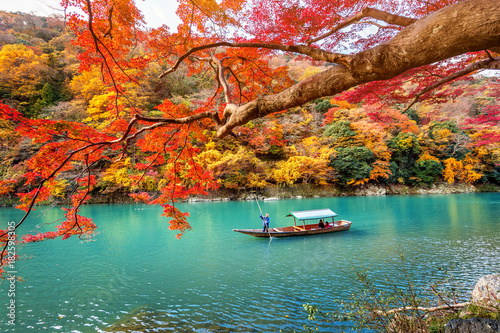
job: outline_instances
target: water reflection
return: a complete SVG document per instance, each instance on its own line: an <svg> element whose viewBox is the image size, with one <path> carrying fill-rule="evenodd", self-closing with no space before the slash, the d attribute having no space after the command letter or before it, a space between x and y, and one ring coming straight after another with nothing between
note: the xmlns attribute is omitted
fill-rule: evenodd
<svg viewBox="0 0 500 333"><path fill-rule="evenodd" d="M31 255L33 259L20 262L17 268L26 281L18 285L18 328L59 332L131 331L222 332L258 332L301 331L308 318L301 305L310 302L327 311L335 306L335 299L343 299L356 292L350 272L359 268L367 269L377 284L383 287L385 279L399 280L400 252L408 259L410 275L417 281L427 281L429 276L443 277L445 271L451 272L458 283L470 287L480 275L499 271L500 241L497 236L500 231L500 193L435 196L375 197L286 200L262 203L262 209L270 214L272 226L284 226L291 223L285 216L291 210L330 208L343 218L353 221L352 229L346 232L298 238L260 239L232 232L233 228L260 228L259 210L255 202L228 202L183 204L181 208L190 211L192 228L181 240L176 240L159 208L139 205L103 205L86 207L84 213L90 214L99 226L99 233L92 242L81 243L76 239L36 243L22 248L23 255ZM56 208L25 222L27 230L58 217ZM0 210L2 221L15 218L16 211L4 208ZM0 303L4 304L6 297L5 284L0 284ZM0 318L3 330L6 318ZM44 230L50 230L51 225L43 225ZM350 325L338 326L347 331Z"/></svg>

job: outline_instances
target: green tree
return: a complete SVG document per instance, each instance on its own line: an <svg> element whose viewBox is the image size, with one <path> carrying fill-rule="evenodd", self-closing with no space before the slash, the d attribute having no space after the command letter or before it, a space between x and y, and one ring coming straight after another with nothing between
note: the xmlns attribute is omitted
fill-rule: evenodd
<svg viewBox="0 0 500 333"><path fill-rule="evenodd" d="M371 170L373 169L372 164L376 159L372 151L363 146L358 147L342 147L336 148L337 154L331 157L329 165L338 173L338 183L344 186L369 178Z"/></svg>
<svg viewBox="0 0 500 333"><path fill-rule="evenodd" d="M422 160L416 162L414 170L415 174L415 181L410 183L422 183L431 184L437 181L437 180L441 175L443 170L443 166L440 162L433 160Z"/></svg>
<svg viewBox="0 0 500 333"><path fill-rule="evenodd" d="M393 182L397 181L401 183L408 184L414 182L415 172L415 164L421 152L421 149L416 136L411 133L400 132L400 133L388 142L388 147L392 152L390 163L391 163L390 169L393 175L389 178L389 182Z"/></svg>
<svg viewBox="0 0 500 333"><path fill-rule="evenodd" d="M48 105L52 104L57 98L57 96L54 89L50 83L45 83L41 91L41 96L44 102Z"/></svg>
<svg viewBox="0 0 500 333"><path fill-rule="evenodd" d="M343 147L352 146L354 137L358 133L351 129L351 121L337 121L330 124L325 130L322 137L328 137L333 139L332 145L335 147Z"/></svg>

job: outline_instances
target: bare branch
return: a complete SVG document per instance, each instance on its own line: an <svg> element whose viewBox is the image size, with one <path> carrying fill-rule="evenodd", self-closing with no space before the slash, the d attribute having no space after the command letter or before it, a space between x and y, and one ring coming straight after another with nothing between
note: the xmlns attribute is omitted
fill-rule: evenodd
<svg viewBox="0 0 500 333"><path fill-rule="evenodd" d="M369 21L359 21L358 24L370 24L375 26L380 29L393 29L398 30L400 27L392 25L388 25L386 26L379 24L375 22Z"/></svg>
<svg viewBox="0 0 500 333"><path fill-rule="evenodd" d="M471 302L463 302L465 303L461 303L450 305L445 305L433 307L412 307L414 306L407 307L403 307L386 311L381 310L375 311L379 315L388 315L401 312L409 311L413 311L418 310L416 311L433 312L443 310L459 308L465 307L471 305Z"/></svg>
<svg viewBox="0 0 500 333"><path fill-rule="evenodd" d="M364 18L369 17L388 23L388 24L406 27L412 24L418 20L416 19L410 18L393 14L383 11L372 8L367 7L353 16L352 16L339 24L333 29L326 33L318 37L311 39L309 39L306 43L308 46L316 42L326 38L330 36L338 31L359 21Z"/></svg>
<svg viewBox="0 0 500 333"><path fill-rule="evenodd" d="M490 58L479 62L477 62L460 71L456 72L449 76L444 78L433 84L427 87L421 91L417 93L412 101L402 112L405 112L418 101L421 96L437 88L458 78L469 74L478 70L487 69L500 69L500 57L494 58L490 54Z"/></svg>

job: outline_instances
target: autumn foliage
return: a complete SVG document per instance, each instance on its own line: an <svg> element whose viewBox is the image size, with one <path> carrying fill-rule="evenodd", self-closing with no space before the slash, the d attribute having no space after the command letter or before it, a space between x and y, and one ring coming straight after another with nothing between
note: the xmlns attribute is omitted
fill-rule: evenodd
<svg viewBox="0 0 500 333"><path fill-rule="evenodd" d="M63 0L61 4L68 14L64 21L53 18L39 37L26 40L16 36L16 14L2 14L0 62L0 132L1 144L0 196L14 199L26 215L16 223L17 242L34 242L52 238L89 237L97 227L90 217L79 215L80 207L91 200L92 196L125 193L137 201L161 205L172 230L178 230L178 237L191 228L187 213L176 208L176 202L221 188L231 190L254 190L270 186L286 186L303 183L327 186L351 187L369 183L431 185L439 181L475 183L481 181L500 184L500 110L496 102L500 94L498 79L469 76L481 69L498 69L498 41L480 29L461 32L478 34L461 50L452 43L459 34L446 33L440 53L433 47L409 53L404 47L426 47L426 43L407 43L411 35L426 42L435 20L442 23L452 9L466 14L477 7L480 13L488 12L484 25L498 29L498 4L482 0L421 2L367 1L250 1L179 0L178 15L183 21L174 32L166 25L149 30L133 0ZM64 217L52 232L20 234L28 214L38 205L51 201L61 204ZM0 230L1 267L7 264L8 230ZM36 31L22 31L22 37L35 36Z"/></svg>

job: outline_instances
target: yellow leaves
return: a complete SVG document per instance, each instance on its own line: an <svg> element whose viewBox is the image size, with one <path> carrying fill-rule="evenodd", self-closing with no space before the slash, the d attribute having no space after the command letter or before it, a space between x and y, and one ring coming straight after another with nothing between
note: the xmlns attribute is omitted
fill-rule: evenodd
<svg viewBox="0 0 500 333"><path fill-rule="evenodd" d="M123 187L127 187L127 188L131 186L131 180L129 176L129 168L131 167L130 158L126 158L112 164L104 173L103 180L109 182L116 184Z"/></svg>
<svg viewBox="0 0 500 333"><path fill-rule="evenodd" d="M464 181L468 183L473 183L480 179L483 175L480 173L475 171L475 169L479 168L480 162L477 158L474 158L471 154L467 154L464 160L463 159L464 167L465 177Z"/></svg>
<svg viewBox="0 0 500 333"><path fill-rule="evenodd" d="M452 134L452 133L449 129L445 128L441 128L443 129L437 129L432 132L434 139L438 144L443 143L447 143L450 141Z"/></svg>
<svg viewBox="0 0 500 333"><path fill-rule="evenodd" d="M300 176L300 164L299 166L300 161L296 157L292 157L285 161L281 161L276 164L276 168L272 172L271 178L275 180L279 185L293 185Z"/></svg>
<svg viewBox="0 0 500 333"><path fill-rule="evenodd" d="M295 183L300 179L305 183L309 183L313 181L316 183L325 183L325 178L328 174L330 170L328 166L328 160L302 155L303 156L292 156L286 161L282 161L278 162L272 172L271 177L278 185L291 185Z"/></svg>
<svg viewBox="0 0 500 333"><path fill-rule="evenodd" d="M215 149L215 144L211 145L208 143L206 148L208 149L206 151L202 152L195 157L196 162L203 166L204 167L209 168L213 165L221 160L222 156L222 155L219 151Z"/></svg>
<svg viewBox="0 0 500 333"><path fill-rule="evenodd" d="M454 158L450 158L444 161L445 167L443 171L443 176L446 181L451 184L455 182L455 178L456 178L460 179L460 175L463 171L463 165L461 161L458 161Z"/></svg>
<svg viewBox="0 0 500 333"><path fill-rule="evenodd" d="M314 118L312 114L307 111L306 109L302 108L301 107L301 111L303 115L303 120L298 124L301 126L305 126L311 122Z"/></svg>
<svg viewBox="0 0 500 333"><path fill-rule="evenodd" d="M322 140L315 136L312 136L302 139L301 143L295 146L292 146L289 150L290 153L296 155L301 155L313 157L318 158L324 160L329 160L330 155L332 155L335 151L334 149L329 147L328 145L322 144Z"/></svg>
<svg viewBox="0 0 500 333"><path fill-rule="evenodd" d="M307 67L303 74L299 77L299 81L300 81L304 80L321 72L322 70L322 68L310 66L308 67Z"/></svg>
<svg viewBox="0 0 500 333"><path fill-rule="evenodd" d="M114 94L109 93L102 95L97 95L92 98L89 103L89 106L87 110L90 116L89 118L85 119L86 122L90 122L94 120L102 120L112 118L112 114L108 110L108 106L110 101L110 97L112 98Z"/></svg>
<svg viewBox="0 0 500 333"><path fill-rule="evenodd" d="M248 173L246 186L248 188L263 188L267 186L268 184L263 175L254 173Z"/></svg>
<svg viewBox="0 0 500 333"><path fill-rule="evenodd" d="M318 158L325 161L329 161L330 156L335 153L335 149L328 146L323 146L318 149L316 156Z"/></svg>
<svg viewBox="0 0 500 333"><path fill-rule="evenodd" d="M303 139L300 143L289 148L288 153L292 156L286 161L281 161L277 163L271 173L271 179L280 185L291 185L295 183L300 179L305 183L314 182L318 184L325 184L327 178L333 178L328 174L334 171L328 165L331 155L335 153L335 150L327 145L322 144L321 139L315 136L311 136Z"/></svg>
<svg viewBox="0 0 500 333"><path fill-rule="evenodd" d="M480 162L470 154L467 154L464 160L458 161L454 158L450 158L444 161L445 167L443 171L443 176L446 181L451 184L455 182L460 182L473 183L480 179L483 175L475 170L478 166Z"/></svg>
<svg viewBox="0 0 500 333"><path fill-rule="evenodd" d="M49 70L46 64L46 56L37 56L34 51L26 46L21 44L5 44L0 51L0 86L9 91L12 97L26 101L33 97L36 92L36 85L40 83Z"/></svg>
<svg viewBox="0 0 500 333"><path fill-rule="evenodd" d="M14 130L13 124L12 122L8 120L0 119L0 139L2 143L7 142L13 135L14 137L16 133Z"/></svg>
<svg viewBox="0 0 500 333"><path fill-rule="evenodd" d="M267 185L264 174L264 170L263 163L256 157L254 153L245 148L240 146L236 152L228 150L222 153L215 149L215 143L209 142L206 147L206 150L195 157L195 161L205 168L211 171L214 175L224 187L237 189L241 187L252 188L261 188Z"/></svg>
<svg viewBox="0 0 500 333"><path fill-rule="evenodd" d="M0 51L0 68L5 69L9 68L9 66L15 66L17 67L23 64L28 64L38 59L38 56L29 48L22 44L5 44Z"/></svg>
<svg viewBox="0 0 500 333"><path fill-rule="evenodd" d="M100 95L105 93L107 87L103 84L100 72L96 67L90 71L85 71L78 75L74 77L71 81L69 86L71 91L75 96L75 97L84 99L87 103L93 99L95 95Z"/></svg>
<svg viewBox="0 0 500 333"><path fill-rule="evenodd" d="M212 141L211 141L207 143L206 142L205 149L206 151L211 150L216 148L216 143Z"/></svg>
<svg viewBox="0 0 500 333"><path fill-rule="evenodd" d="M315 153L318 149L320 145L319 143L319 139L315 136L311 136L306 138L302 140L302 146L304 150L304 155L314 155Z"/></svg>
<svg viewBox="0 0 500 333"><path fill-rule="evenodd" d="M397 143L398 147L402 150L409 150L409 149L414 147L417 143L417 142L413 136L401 136L400 140L397 141Z"/></svg>
<svg viewBox="0 0 500 333"><path fill-rule="evenodd" d="M431 160L438 162L440 162L440 160L436 157L429 154L429 152L425 151L419 158L417 161L418 162L422 161Z"/></svg>
<svg viewBox="0 0 500 333"><path fill-rule="evenodd" d="M69 183L66 179L62 179L60 180L54 180L49 187L51 195L57 197L62 197L66 194L66 190L69 185Z"/></svg>

